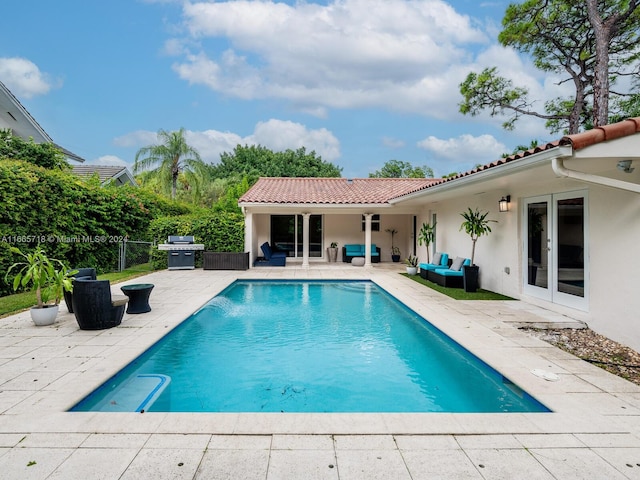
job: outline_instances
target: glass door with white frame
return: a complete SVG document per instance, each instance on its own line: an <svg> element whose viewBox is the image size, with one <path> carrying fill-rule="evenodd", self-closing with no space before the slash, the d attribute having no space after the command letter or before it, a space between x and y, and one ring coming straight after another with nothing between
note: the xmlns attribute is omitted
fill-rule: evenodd
<svg viewBox="0 0 640 480"><path fill-rule="evenodd" d="M582 191L527 198L524 202L523 236L524 240L523 290L526 294L564 305L587 310L588 275L587 250L587 193Z"/></svg>
<svg viewBox="0 0 640 480"><path fill-rule="evenodd" d="M524 293L548 300L552 299L550 288L551 282L551 270L550 260L552 217L550 213L551 195L526 199L524 203L524 232L526 263L523 270L524 276Z"/></svg>

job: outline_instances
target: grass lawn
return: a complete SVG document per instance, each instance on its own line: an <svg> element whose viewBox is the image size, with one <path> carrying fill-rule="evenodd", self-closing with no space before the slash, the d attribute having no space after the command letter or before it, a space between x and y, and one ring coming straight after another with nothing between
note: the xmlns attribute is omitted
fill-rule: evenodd
<svg viewBox="0 0 640 480"><path fill-rule="evenodd" d="M481 289L479 289L475 292L465 292L463 288L451 288L443 287L430 281L424 279L419 275L409 275L405 273L400 274L423 285L457 300L515 300L513 298L489 291Z"/></svg>
<svg viewBox="0 0 640 480"><path fill-rule="evenodd" d="M31 308L36 304L36 297L35 292L24 292L21 293L0 297L0 318ZM99 275L97 279L108 280L112 283L116 283L151 273L151 270L145 271L140 271L140 266L137 266L135 270L124 270L120 272L115 272Z"/></svg>

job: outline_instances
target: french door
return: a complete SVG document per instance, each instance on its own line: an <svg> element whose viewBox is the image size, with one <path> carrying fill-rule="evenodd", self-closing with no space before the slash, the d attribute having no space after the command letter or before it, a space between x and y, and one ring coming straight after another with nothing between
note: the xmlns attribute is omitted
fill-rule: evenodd
<svg viewBox="0 0 640 480"><path fill-rule="evenodd" d="M587 191L580 191L526 198L524 202L523 229L524 248L523 263L523 293L556 303L584 310L588 310L588 294L589 290L588 273L588 212Z"/></svg>
<svg viewBox="0 0 640 480"><path fill-rule="evenodd" d="M303 219L302 215L271 215L271 245L280 251L285 251L289 257L303 257ZM311 215L309 221L309 257L323 257L322 239L323 237L322 220L322 215Z"/></svg>

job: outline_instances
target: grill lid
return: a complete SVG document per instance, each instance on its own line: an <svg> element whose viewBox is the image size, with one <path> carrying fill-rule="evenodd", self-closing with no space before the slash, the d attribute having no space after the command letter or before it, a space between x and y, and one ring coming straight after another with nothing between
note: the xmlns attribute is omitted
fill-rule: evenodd
<svg viewBox="0 0 640 480"><path fill-rule="evenodd" d="M179 236L169 235L167 243L172 244L193 244L194 242L194 236Z"/></svg>

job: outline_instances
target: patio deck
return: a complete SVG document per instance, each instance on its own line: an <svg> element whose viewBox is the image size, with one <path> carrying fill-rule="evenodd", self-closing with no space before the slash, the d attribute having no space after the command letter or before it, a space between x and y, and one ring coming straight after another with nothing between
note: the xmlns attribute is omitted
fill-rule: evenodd
<svg viewBox="0 0 640 480"><path fill-rule="evenodd" d="M0 471L3 478L65 479L69 478L134 479L148 478L319 479L507 479L640 478L640 388L517 330L519 323L576 325L580 322L522 302L455 301L399 275L402 265L381 263L368 268L339 264L312 264L309 269L293 266L237 271L161 271L124 283L154 283L150 301L153 311L139 315L125 314L121 327L100 331L80 331L73 316L62 305L58 323L50 327L34 327L27 311L0 320ZM70 413L66 410L237 278L371 279L552 409L553 413L511 414L300 414ZM530 373L533 368L555 372L561 380L551 383Z"/></svg>

